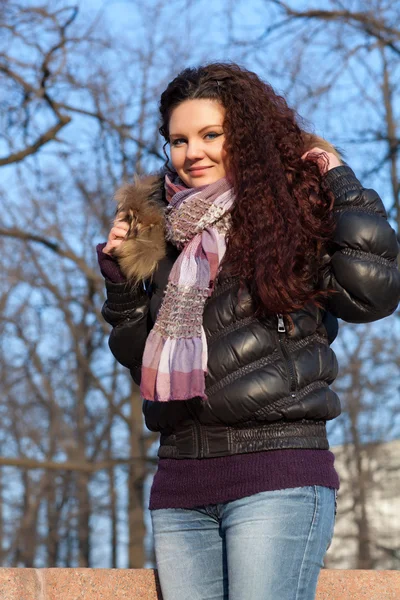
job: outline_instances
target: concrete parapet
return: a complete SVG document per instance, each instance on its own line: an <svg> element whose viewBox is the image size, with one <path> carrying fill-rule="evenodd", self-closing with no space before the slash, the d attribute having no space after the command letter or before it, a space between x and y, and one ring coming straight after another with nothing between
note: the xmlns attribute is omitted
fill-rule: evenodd
<svg viewBox="0 0 400 600"><path fill-rule="evenodd" d="M0 600L162 600L155 570L147 569L80 569L52 568L48 569L8 568L0 568ZM400 571L334 570L323 569L320 575L316 600L400 600Z"/></svg>

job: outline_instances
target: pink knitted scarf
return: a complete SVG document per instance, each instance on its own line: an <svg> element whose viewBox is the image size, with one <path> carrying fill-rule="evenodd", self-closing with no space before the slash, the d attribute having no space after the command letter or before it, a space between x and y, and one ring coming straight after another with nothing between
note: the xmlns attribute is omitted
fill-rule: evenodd
<svg viewBox="0 0 400 600"><path fill-rule="evenodd" d="M230 209L234 202L233 190L226 177L201 188L188 188L178 182L172 182L166 175L165 186L169 205L166 210L166 221L167 239L182 250L171 270L162 303L155 323L147 339L144 352L141 376L141 394L144 399L156 401L185 400L198 397L206 400L205 379L208 355L206 339L202 323L205 302L212 292L213 284L226 249L225 237L230 225Z"/></svg>

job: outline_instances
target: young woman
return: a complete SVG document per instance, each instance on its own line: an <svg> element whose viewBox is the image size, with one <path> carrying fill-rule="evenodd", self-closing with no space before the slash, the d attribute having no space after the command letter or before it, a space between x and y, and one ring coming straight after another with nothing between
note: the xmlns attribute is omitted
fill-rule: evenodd
<svg viewBox="0 0 400 600"><path fill-rule="evenodd" d="M311 600L315 595L318 576L333 533L339 482L326 434L326 422L340 415L340 400L329 387L337 375L337 362L330 345L337 335L337 317L350 322L371 322L394 313L400 296L400 277L396 265L397 241L377 192L364 188L331 145L299 128L297 115L277 93L254 74L233 64L211 64L195 69L184 69L161 95L161 133L171 152L165 175L144 178L117 191L118 213L107 242L98 247L100 266L106 278L107 298L102 314L113 327L108 344L117 360L130 369L133 379L140 385L146 426L160 433L159 463L150 498L157 566L164 600Z"/></svg>

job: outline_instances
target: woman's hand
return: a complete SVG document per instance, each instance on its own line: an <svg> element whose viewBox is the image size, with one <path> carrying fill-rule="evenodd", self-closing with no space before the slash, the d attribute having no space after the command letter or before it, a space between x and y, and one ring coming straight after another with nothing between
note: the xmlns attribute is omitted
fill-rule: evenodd
<svg viewBox="0 0 400 600"><path fill-rule="evenodd" d="M128 223L117 216L117 217L114 221L113 226L109 234L106 246L104 247L102 251L107 254L111 255L114 249L118 247L124 240L129 230L129 226Z"/></svg>
<svg viewBox="0 0 400 600"><path fill-rule="evenodd" d="M343 164L341 162L335 154L326 151L318 147L314 147L302 155L302 160L306 159L309 154L322 155L317 159L317 163L321 173L323 174L330 170Z"/></svg>

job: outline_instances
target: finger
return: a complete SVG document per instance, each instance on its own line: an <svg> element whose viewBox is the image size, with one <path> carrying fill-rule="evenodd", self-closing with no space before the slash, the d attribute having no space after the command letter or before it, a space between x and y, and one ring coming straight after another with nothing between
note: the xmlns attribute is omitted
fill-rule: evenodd
<svg viewBox="0 0 400 600"><path fill-rule="evenodd" d="M109 244L111 243L107 243L107 245L103 248L102 252L109 255L111 253L112 249L111 245Z"/></svg>
<svg viewBox="0 0 400 600"><path fill-rule="evenodd" d="M306 151L302 156L301 158L304 159L310 154L317 154L315 155L321 154L326 152L322 149L318 147L315 147L310 150Z"/></svg>
<svg viewBox="0 0 400 600"><path fill-rule="evenodd" d="M122 242L122 240L114 240L112 241L108 241L107 245L104 247L103 252L107 254L111 254L115 248L116 249Z"/></svg>
<svg viewBox="0 0 400 600"><path fill-rule="evenodd" d="M113 237L116 238L125 238L128 231L129 230L117 227L115 227L111 230L113 233Z"/></svg>
<svg viewBox="0 0 400 600"><path fill-rule="evenodd" d="M129 225L126 221L122 219L116 218L114 221L114 227L119 227L125 229L126 231L129 229Z"/></svg>

